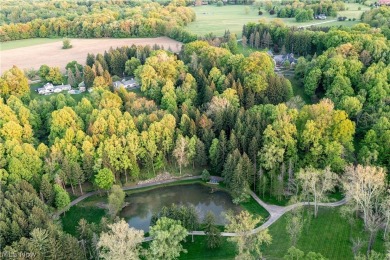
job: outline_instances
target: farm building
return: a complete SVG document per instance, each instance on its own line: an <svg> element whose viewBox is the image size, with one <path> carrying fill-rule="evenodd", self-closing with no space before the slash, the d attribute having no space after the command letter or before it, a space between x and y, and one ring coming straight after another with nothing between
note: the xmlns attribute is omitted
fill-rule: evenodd
<svg viewBox="0 0 390 260"><path fill-rule="evenodd" d="M129 80L123 79L120 81L115 81L113 84L114 88L120 88L121 86L127 89L137 88L140 85L132 78Z"/></svg>
<svg viewBox="0 0 390 260"><path fill-rule="evenodd" d="M52 93L59 93L63 91L67 91L71 90L71 86L69 84L65 85L61 84L63 85L54 86L54 85L50 83L46 83L42 88L38 88L37 91L40 94L45 95L49 95Z"/></svg>

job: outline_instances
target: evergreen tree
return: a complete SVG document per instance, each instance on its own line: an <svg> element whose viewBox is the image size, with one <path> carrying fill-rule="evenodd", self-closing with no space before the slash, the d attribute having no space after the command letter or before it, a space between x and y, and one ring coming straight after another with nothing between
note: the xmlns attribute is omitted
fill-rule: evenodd
<svg viewBox="0 0 390 260"><path fill-rule="evenodd" d="M68 78L68 84L72 86L72 87L76 87L77 86L77 82L73 73L71 69L69 68L67 72Z"/></svg>
<svg viewBox="0 0 390 260"><path fill-rule="evenodd" d="M87 66L84 67L84 74L83 72L84 79L84 83L87 89L93 86L93 82L94 82L96 76L91 67L87 65Z"/></svg>

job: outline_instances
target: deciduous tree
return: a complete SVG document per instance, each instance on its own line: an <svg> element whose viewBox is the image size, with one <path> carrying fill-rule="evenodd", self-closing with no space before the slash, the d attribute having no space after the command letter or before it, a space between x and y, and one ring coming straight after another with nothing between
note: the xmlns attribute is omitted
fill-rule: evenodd
<svg viewBox="0 0 390 260"><path fill-rule="evenodd" d="M100 238L97 244L97 246L100 251L99 256L104 259L120 260L121 259L137 260L140 259L141 244L144 238L144 232L141 230L137 230L133 228L128 226L128 223L123 220L116 223L108 225L110 230L101 234Z"/></svg>
<svg viewBox="0 0 390 260"><path fill-rule="evenodd" d="M151 259L174 259L180 256L180 253L184 252L185 253L187 252L183 247L181 243L187 235L187 230L182 226L180 221L175 220L163 217L157 221L155 225L150 228L150 234L153 238L148 251L148 257Z"/></svg>
<svg viewBox="0 0 390 260"><path fill-rule="evenodd" d="M261 246L264 244L270 244L272 239L269 234L267 229L251 235L250 231L254 229L259 222L261 221L261 217L256 218L247 211L243 210L238 214L227 214L228 223L226 227L226 232L231 232L238 233L241 235L233 237L227 239L233 242L237 245L238 253L235 258L236 260L243 259L256 259L262 257Z"/></svg>

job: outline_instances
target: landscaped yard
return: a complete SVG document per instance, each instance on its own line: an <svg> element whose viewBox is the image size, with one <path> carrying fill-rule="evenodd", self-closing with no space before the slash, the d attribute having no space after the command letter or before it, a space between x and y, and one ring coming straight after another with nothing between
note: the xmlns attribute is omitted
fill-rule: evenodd
<svg viewBox="0 0 390 260"><path fill-rule="evenodd" d="M296 247L307 253L308 251L318 252L329 259L353 259L351 236L355 239L359 236L362 240L367 241L367 234L362 232L363 228L363 224L360 218L355 225L351 227L347 220L341 216L341 207L333 208L328 208L320 207L317 219L312 218L304 224L302 234L298 242ZM286 231L286 218L288 213L268 228L273 239L272 244L264 249L267 259L280 259L284 256L291 245L289 241L289 237ZM379 234L373 249L378 252L385 252L384 244ZM305 216L307 217L312 214L312 208L307 208ZM362 253L365 253L366 246L362 248Z"/></svg>
<svg viewBox="0 0 390 260"><path fill-rule="evenodd" d="M305 210L305 218L311 219L305 223L300 239L295 246L306 253L311 251L320 253L325 257L329 259L353 259L353 255L351 247L352 243L350 238L352 233L353 238L361 237L365 242L368 235L362 232L363 228L361 219L355 226L351 227L347 220L342 217L340 211L342 207L332 208L326 208L320 207L318 218L308 218L312 213L311 207ZM207 249L206 244L206 238L202 236L197 236L192 244L190 236L183 245L188 250L188 254L182 254L180 259L234 259L235 255L235 250L232 243L228 242L227 238L223 238L222 246L218 249L214 250ZM264 256L267 259L281 260L291 246L288 235L286 231L286 216L289 212L270 227L269 231L272 237L272 244L263 248ZM373 249L378 252L384 252L384 244L380 234L379 234ZM365 245L360 252L365 253L366 247Z"/></svg>
<svg viewBox="0 0 390 260"><path fill-rule="evenodd" d="M50 100L51 97L54 97L60 94L67 95L68 95L67 91L64 91L60 93L54 93L50 95L42 95L37 93L36 89L40 88L45 84L43 83L36 83L30 85L30 95L31 99L43 99ZM69 95L77 102L78 102L84 97L90 94L89 92L82 92L84 93ZM65 81L64 84L66 83Z"/></svg>

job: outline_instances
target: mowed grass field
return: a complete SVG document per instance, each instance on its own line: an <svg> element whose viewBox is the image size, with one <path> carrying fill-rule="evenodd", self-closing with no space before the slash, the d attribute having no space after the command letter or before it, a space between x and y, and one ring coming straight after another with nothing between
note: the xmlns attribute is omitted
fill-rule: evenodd
<svg viewBox="0 0 390 260"><path fill-rule="evenodd" d="M0 51L2 51L20 48L49 43L58 42L63 40L59 38L32 38L34 39L14 40L16 41L2 42L0 44Z"/></svg>
<svg viewBox="0 0 390 260"><path fill-rule="evenodd" d="M345 3L345 6L347 10L338 12L338 16L344 16L348 18L359 20L361 19L361 16L364 11L370 10L370 7L357 3ZM358 9L360 8L361 10Z"/></svg>
<svg viewBox="0 0 390 260"><path fill-rule="evenodd" d="M352 247L351 237L357 239L359 236L364 242L368 239L367 233L363 233L363 223L360 219L351 227L347 220L341 217L340 208L320 208L318 217L316 219L308 217L312 215L312 209L305 209L305 219L307 219L300 238L295 246L306 253L311 251L320 253L328 259L353 259ZM223 242L220 248L213 250L207 249L206 244L206 238L202 236L195 236L195 242L191 242L190 236L183 245L188 250L188 254L182 254L179 259L191 259L195 260L208 259L234 259L236 254L234 244L228 241L226 237L222 238ZM291 245L286 229L287 219L285 215L269 228L269 232L272 237L272 241L271 245L262 247L263 256L267 259L274 260L283 259ZM378 235L373 250L383 253L385 252L384 243L380 233ZM365 243L360 252L364 253L367 248L367 243Z"/></svg>
<svg viewBox="0 0 390 260"><path fill-rule="evenodd" d="M332 208L320 207L317 219L311 217L313 208L305 208L305 215L306 223L305 223L300 237L297 243L296 247L307 253L311 251L320 253L325 257L329 259L353 259L352 246L351 238L357 239L359 236L362 241L368 241L368 234L363 231L363 221L359 219L351 226L347 220L341 216L341 211L342 207ZM264 248L264 255L268 259L274 260L283 258L287 251L291 246L289 236L286 231L287 214L268 228L273 240L271 245ZM378 235L373 250L381 253L385 253L384 242L380 233ZM364 242L361 252L365 253L367 246L367 242Z"/></svg>
<svg viewBox="0 0 390 260"><path fill-rule="evenodd" d="M200 36L203 36L209 33L212 33L218 36L222 36L226 30L236 34L240 40L241 37L243 25L249 22L257 22L261 19L268 21L279 19L289 26L301 26L314 25L318 24L322 26L337 26L342 25L351 26L359 22L357 21L337 21L337 18L329 17L325 20L316 20L300 23L296 22L295 18L277 18L276 13L275 15L271 15L262 8L263 15L258 15L258 10L256 7L247 5L228 5L219 7L215 5L202 6L192 7L196 14L196 21L189 24L186 28L187 30ZM363 11L369 9L369 7L359 4L352 3L345 6L349 9L340 13L339 16L346 16L350 18L360 19L361 15ZM361 10L357 9L361 6Z"/></svg>
<svg viewBox="0 0 390 260"><path fill-rule="evenodd" d="M258 11L251 6L237 5L230 5L219 7L215 5L209 5L203 6L192 7L196 14L196 21L189 24L186 28L187 30L200 36L210 33L214 33L215 35L220 36L224 34L225 30L229 30L231 32L241 36L242 29L243 25L249 22L256 22L263 17L258 15ZM246 7L250 8L249 9L249 13L244 12Z"/></svg>

